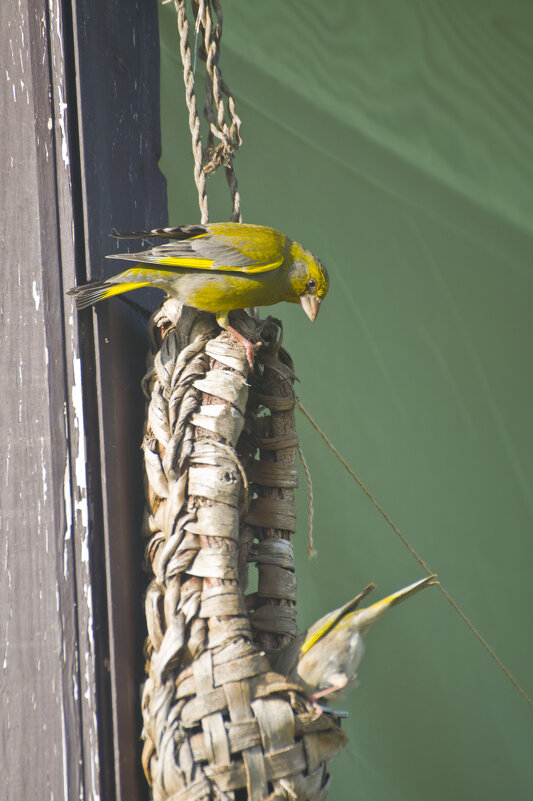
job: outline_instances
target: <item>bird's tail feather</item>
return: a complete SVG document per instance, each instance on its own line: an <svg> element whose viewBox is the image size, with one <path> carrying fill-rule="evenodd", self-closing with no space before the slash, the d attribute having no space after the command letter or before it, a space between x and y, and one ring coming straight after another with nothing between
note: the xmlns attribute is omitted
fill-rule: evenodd
<svg viewBox="0 0 533 801"><path fill-rule="evenodd" d="M437 583L436 576L431 575L408 586L386 597L366 608L355 613L359 622L360 631L364 633L382 614L393 606L411 597L415 594L424 589Z"/></svg>
<svg viewBox="0 0 533 801"><path fill-rule="evenodd" d="M422 590L436 583L436 575L432 575L425 578L405 587L373 604L370 608L387 608L405 600Z"/></svg>
<svg viewBox="0 0 533 801"><path fill-rule="evenodd" d="M132 239L139 238L148 239L152 237L181 240L184 240L204 235L210 230L204 225L183 225L185 226L160 228L145 231L122 233L114 232L109 235L116 239Z"/></svg>
<svg viewBox="0 0 533 801"><path fill-rule="evenodd" d="M89 307L99 301L119 294L150 285L150 282L144 281L143 282L137 281L115 283L104 281L98 281L70 289L67 293L75 296L76 308L79 310Z"/></svg>

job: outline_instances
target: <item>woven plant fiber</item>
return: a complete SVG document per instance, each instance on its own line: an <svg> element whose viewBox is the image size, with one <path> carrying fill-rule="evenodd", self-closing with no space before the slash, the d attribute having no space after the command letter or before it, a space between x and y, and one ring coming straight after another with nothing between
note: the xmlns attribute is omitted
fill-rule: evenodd
<svg viewBox="0 0 533 801"><path fill-rule="evenodd" d="M260 341L254 373L250 375L243 348L214 325L213 317L190 309L171 299L151 318L153 349L143 387L149 401L143 445L145 458L147 563L153 575L146 596L148 677L143 690L143 765L155 801L198 801L206 799L317 801L326 797L329 781L327 762L343 748L347 738L330 715L317 713L300 687L272 670L271 665L279 649L296 635L296 580L291 540L296 520L294 491L297 481L292 360L281 346L279 320L259 321L240 311L233 322L250 341ZM257 589L246 594L250 570L256 571Z"/></svg>

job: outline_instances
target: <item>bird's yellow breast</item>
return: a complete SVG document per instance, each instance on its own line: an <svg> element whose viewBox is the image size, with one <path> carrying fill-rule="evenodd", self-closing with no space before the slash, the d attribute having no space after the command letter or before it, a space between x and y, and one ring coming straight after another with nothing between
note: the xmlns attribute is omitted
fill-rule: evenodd
<svg viewBox="0 0 533 801"><path fill-rule="evenodd" d="M212 271L177 269L173 271L135 268L136 280L143 278L146 273L150 273L152 284L159 286L186 305L214 313L224 313L241 308L272 305L281 301L297 302L298 298L293 295L286 273L286 269L282 268L265 273L247 274Z"/></svg>
<svg viewBox="0 0 533 801"><path fill-rule="evenodd" d="M270 305L286 299L276 277L261 277L225 275L221 276L210 276L213 280L207 280L197 289L191 292L188 304L200 309L213 312L228 312L235 309L253 306Z"/></svg>

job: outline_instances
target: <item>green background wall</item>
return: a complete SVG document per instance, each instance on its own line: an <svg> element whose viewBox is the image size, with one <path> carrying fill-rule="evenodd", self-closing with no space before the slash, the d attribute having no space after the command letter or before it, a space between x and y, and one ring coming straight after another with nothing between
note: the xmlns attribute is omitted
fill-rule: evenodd
<svg viewBox="0 0 533 801"><path fill-rule="evenodd" d="M300 397L399 527L532 696L533 690L531 575L533 565L532 288L533 137L533 4L524 0L338 0L334 3L224 0L223 73L236 98L245 143L236 160L245 221L272 224L319 254L331 273L331 290L315 326L296 307L276 308L285 325L285 342L295 359ZM350 747L332 763L332 798L382 801L531 799L533 784L533 713L437 591L431 590L393 611L367 636L367 652L359 672L360 685L348 695ZM374 580L381 596L422 576L421 569L301 416L298 431L315 481L317 561L305 556L306 491L299 489L300 528L297 537L300 623L303 627ZM161 10L163 170L168 180L170 222L175 225L199 220L173 6ZM211 221L228 219L230 210L224 181L217 177L209 184Z"/></svg>

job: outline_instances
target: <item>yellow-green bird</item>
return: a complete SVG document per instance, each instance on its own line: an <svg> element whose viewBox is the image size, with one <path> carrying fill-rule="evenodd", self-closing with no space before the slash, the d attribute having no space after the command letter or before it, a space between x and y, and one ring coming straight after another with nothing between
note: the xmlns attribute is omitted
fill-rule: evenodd
<svg viewBox="0 0 533 801"><path fill-rule="evenodd" d="M275 665L278 672L303 686L314 705L318 708L317 699L327 696L334 698L355 682L357 668L364 654L363 636L371 625L393 606L436 582L436 576L429 576L406 587L366 608L358 609L361 602L376 586L372 583L345 605L327 614L281 650Z"/></svg>
<svg viewBox="0 0 533 801"><path fill-rule="evenodd" d="M135 266L104 281L95 282L71 289L68 293L75 295L77 308L82 309L100 300L141 287L152 286L161 288L187 306L215 313L218 324L232 333L245 348L249 364L253 366L253 345L229 325L229 312L240 308L271 305L282 301L300 303L310 320L314 321L329 287L328 273L322 263L303 247L278 231L266 226L228 222L155 229L151 231L125 235L119 238L150 237L166 238L172 241L139 253L116 254L108 257L136 261Z"/></svg>

